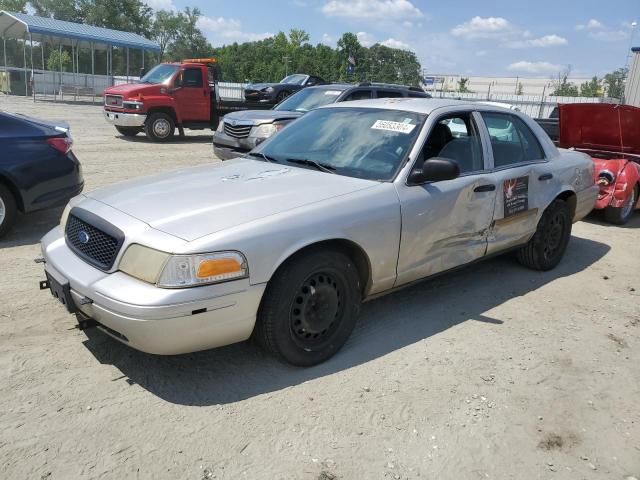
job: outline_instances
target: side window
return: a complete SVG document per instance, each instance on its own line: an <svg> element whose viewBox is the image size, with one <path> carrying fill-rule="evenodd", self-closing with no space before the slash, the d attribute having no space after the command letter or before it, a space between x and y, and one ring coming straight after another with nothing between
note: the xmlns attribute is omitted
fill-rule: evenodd
<svg viewBox="0 0 640 480"><path fill-rule="evenodd" d="M310 86L317 85L320 81L321 80L317 77L311 76L307 81L306 86Z"/></svg>
<svg viewBox="0 0 640 480"><path fill-rule="evenodd" d="M344 101L358 100L371 99L372 97L372 91L370 90L357 90L353 92L352 92L345 97Z"/></svg>
<svg viewBox="0 0 640 480"><path fill-rule="evenodd" d="M424 92L412 91L410 90L408 93L408 97L413 98L428 98L426 94Z"/></svg>
<svg viewBox="0 0 640 480"><path fill-rule="evenodd" d="M378 90L377 93L377 98L403 98L404 96L403 92L402 92L398 90Z"/></svg>
<svg viewBox="0 0 640 480"><path fill-rule="evenodd" d="M200 89L203 85L202 71L199 69L195 69L185 69L183 76L183 87L193 87L195 88L200 87Z"/></svg>
<svg viewBox="0 0 640 480"><path fill-rule="evenodd" d="M484 161L482 153L482 147L479 135L471 113L462 113L441 118L433 127L423 148L421 156L422 162L434 157L443 157L453 160L459 164L461 174L484 170ZM421 168L421 164L416 166Z"/></svg>
<svg viewBox="0 0 640 480"><path fill-rule="evenodd" d="M515 116L507 114L497 113L481 113L490 135L495 167L499 168L524 162L533 161L544 159L545 155L537 139L531 130L522 120Z"/></svg>

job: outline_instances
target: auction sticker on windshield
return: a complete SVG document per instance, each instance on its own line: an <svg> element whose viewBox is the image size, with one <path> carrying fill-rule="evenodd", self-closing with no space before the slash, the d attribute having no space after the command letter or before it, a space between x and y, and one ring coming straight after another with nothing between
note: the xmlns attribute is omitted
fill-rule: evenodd
<svg viewBox="0 0 640 480"><path fill-rule="evenodd" d="M383 120L377 120L371 128L379 130L383 130L408 134L412 132L416 125L415 124L403 123L393 121Z"/></svg>

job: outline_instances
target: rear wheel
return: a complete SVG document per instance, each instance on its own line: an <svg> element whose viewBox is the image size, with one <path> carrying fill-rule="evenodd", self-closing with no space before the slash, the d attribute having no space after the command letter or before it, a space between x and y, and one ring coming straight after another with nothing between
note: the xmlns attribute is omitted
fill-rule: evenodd
<svg viewBox="0 0 640 480"><path fill-rule="evenodd" d="M633 214L635 207L638 202L639 187L636 185L622 207L607 207L604 211L605 221L618 225L622 225L628 222Z"/></svg>
<svg viewBox="0 0 640 480"><path fill-rule="evenodd" d="M116 130L122 135L128 137L132 137L137 135L141 130L139 127L128 127L116 126Z"/></svg>
<svg viewBox="0 0 640 480"><path fill-rule="evenodd" d="M260 307L255 337L265 349L280 359L297 366L310 366L318 364L333 356L345 343L354 328L361 300L359 277L355 266L349 257L337 251L325 250L315 250L298 257L281 267L269 283Z"/></svg>
<svg viewBox="0 0 640 480"><path fill-rule="evenodd" d="M165 113L160 112L151 114L145 123L145 134L154 141L160 142L169 140L173 137L175 129L175 123L172 117Z"/></svg>
<svg viewBox="0 0 640 480"><path fill-rule="evenodd" d="M560 199L556 199L545 210L540 220L534 235L517 253L517 257L520 263L532 269L544 271L552 269L560 262L568 244L571 234L572 225L569 208L566 202Z"/></svg>
<svg viewBox="0 0 640 480"><path fill-rule="evenodd" d="M4 236L5 234L9 232L15 222L17 211L16 201L11 191L4 185L0 183L0 237Z"/></svg>

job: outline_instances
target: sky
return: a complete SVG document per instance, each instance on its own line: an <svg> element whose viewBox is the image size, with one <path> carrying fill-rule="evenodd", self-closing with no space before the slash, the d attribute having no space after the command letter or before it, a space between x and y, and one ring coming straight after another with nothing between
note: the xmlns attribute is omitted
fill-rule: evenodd
<svg viewBox="0 0 640 480"><path fill-rule="evenodd" d="M281 31L287 32L294 27L309 32L311 44L324 43L333 47L343 32L355 32L364 46L378 42L389 46L414 50L427 74L445 74L536 77L549 78L571 64L571 77L601 76L625 65L630 45L640 46L640 26L633 27L633 23L640 20L640 0L535 0L458 0L452 1L407 0L145 0L154 9L182 9L187 6L198 7L203 14L199 26L215 47L224 44L262 39Z"/></svg>

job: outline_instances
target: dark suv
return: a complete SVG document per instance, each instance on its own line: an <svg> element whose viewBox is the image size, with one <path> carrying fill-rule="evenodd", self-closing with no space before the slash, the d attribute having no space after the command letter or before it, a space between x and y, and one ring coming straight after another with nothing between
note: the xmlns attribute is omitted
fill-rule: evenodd
<svg viewBox="0 0 640 480"><path fill-rule="evenodd" d="M407 97L422 98L431 98L428 94L418 87L411 87L399 85L366 82L355 85L351 84L329 84L306 88L289 97L277 105L271 110L257 110L233 112L226 115L221 121L213 137L213 146L214 154L223 161L240 156L251 150L260 143L275 134L290 122L298 118L308 111L330 103L378 98L403 98Z"/></svg>

